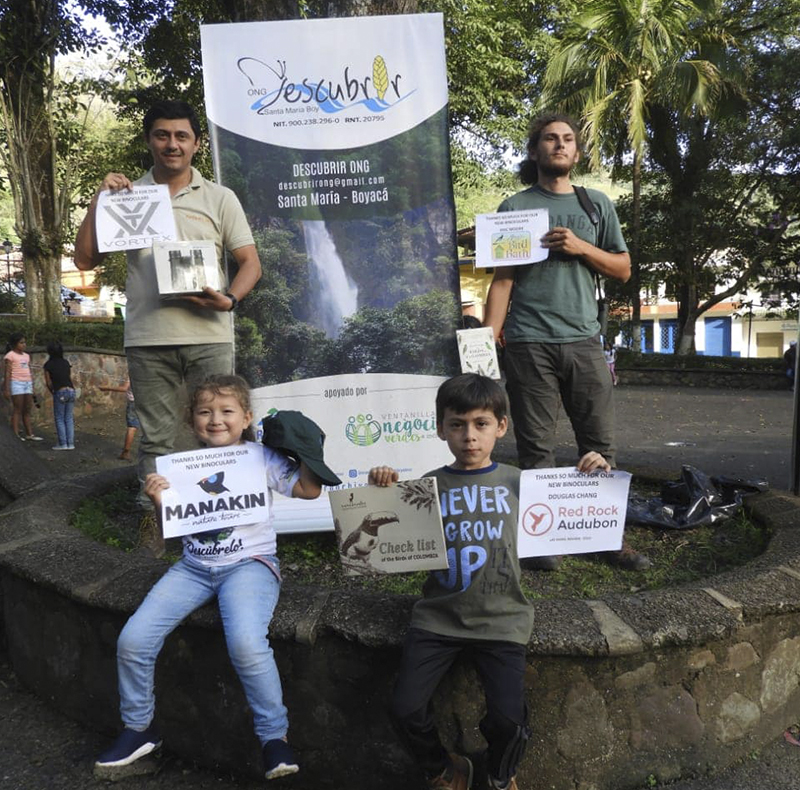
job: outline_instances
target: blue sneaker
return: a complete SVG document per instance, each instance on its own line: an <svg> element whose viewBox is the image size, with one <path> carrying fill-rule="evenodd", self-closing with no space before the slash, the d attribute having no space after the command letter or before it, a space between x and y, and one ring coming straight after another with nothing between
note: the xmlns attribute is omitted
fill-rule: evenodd
<svg viewBox="0 0 800 790"><path fill-rule="evenodd" d="M273 739L264 743L262 752L265 770L265 778L268 780L297 773L299 770L299 766L296 761L290 747L286 741L282 739Z"/></svg>
<svg viewBox="0 0 800 790"><path fill-rule="evenodd" d="M95 767L114 767L127 766L144 756L158 749L162 741L152 725L141 733L126 727L121 733L110 748L101 754L95 762Z"/></svg>

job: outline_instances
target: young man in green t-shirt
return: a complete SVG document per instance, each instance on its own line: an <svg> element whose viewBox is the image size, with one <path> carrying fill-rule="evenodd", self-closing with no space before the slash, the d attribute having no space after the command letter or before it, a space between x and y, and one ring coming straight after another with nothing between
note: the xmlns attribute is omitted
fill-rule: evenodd
<svg viewBox="0 0 800 790"><path fill-rule="evenodd" d="M580 456L592 450L604 456L611 466L615 466L613 386L601 345L595 279L599 276L626 282L630 276L630 259L612 201L599 190L586 190L599 220L595 225L580 203L569 176L580 157L580 138L578 124L569 116L553 114L535 119L530 128L526 159L519 168L521 181L532 186L502 202L499 212L547 208L551 227L540 242L550 252L546 261L522 266L497 268L487 298L484 325L492 327L496 340L504 329L505 349L504 365L519 462L523 469L555 467L556 422L562 404L571 422ZM607 558L625 569L643 570L651 564L645 557L627 548ZM543 558L538 567L551 568L558 558Z"/></svg>
<svg viewBox="0 0 800 790"><path fill-rule="evenodd" d="M421 766L432 790L468 790L472 781L472 763L467 757L446 752L435 727L430 702L438 683L462 651L472 657L485 689L487 713L479 726L488 744L489 787L516 790L515 774L528 738L524 680L526 649L533 623L533 609L522 594L516 545L520 470L491 461L496 440L506 434L508 423L505 392L494 380L475 374L464 374L446 381L436 394L437 434L446 442L455 459L451 464L428 473L437 479L448 558L448 570L432 572L423 586L423 597L415 604L404 646L400 672L392 699L392 714L404 741ZM585 472L611 468L599 453L590 452L579 461L578 470ZM370 483L389 486L399 478L391 467L376 467L370 471Z"/></svg>

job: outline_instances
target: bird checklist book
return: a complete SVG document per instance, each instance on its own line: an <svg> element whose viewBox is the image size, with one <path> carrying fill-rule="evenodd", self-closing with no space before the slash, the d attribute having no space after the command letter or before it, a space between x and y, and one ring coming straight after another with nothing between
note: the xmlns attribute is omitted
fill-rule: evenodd
<svg viewBox="0 0 800 790"><path fill-rule="evenodd" d="M207 448L163 456L156 459L156 472L167 480L169 487L161 491L161 517L164 537L168 538L268 521L270 516L270 493L266 485L266 465L263 446L253 441L217 448Z"/></svg>
<svg viewBox="0 0 800 790"><path fill-rule="evenodd" d="M346 575L367 575L374 576L392 573L447 569L448 565L437 486L435 478L423 478L398 482L388 487L364 486L329 491L329 497L341 561Z"/></svg>

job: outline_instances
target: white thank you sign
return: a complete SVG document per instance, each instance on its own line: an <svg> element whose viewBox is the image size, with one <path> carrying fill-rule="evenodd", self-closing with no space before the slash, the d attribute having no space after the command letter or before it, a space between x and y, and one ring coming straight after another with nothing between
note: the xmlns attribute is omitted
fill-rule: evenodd
<svg viewBox="0 0 800 790"><path fill-rule="evenodd" d="M136 186L129 190L114 191L106 190L98 195L95 225L99 252L103 253L150 248L155 241L173 241L177 239L177 234L168 187L160 184Z"/></svg>
<svg viewBox="0 0 800 790"><path fill-rule="evenodd" d="M547 556L619 550L622 542L631 474L622 471L582 473L571 467L522 471L520 482L520 502L518 532L518 553L520 557Z"/></svg>
<svg viewBox="0 0 800 790"><path fill-rule="evenodd" d="M161 512L164 537L168 538L265 521L269 519L270 497L266 481L266 467L263 446L253 442L177 453L156 458L157 472L168 480L170 487L162 492Z"/></svg>

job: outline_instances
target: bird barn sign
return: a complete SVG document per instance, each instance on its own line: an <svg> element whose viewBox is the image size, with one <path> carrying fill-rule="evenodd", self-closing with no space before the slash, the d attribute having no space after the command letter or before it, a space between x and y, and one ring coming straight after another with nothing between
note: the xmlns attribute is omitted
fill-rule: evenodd
<svg viewBox="0 0 800 790"><path fill-rule="evenodd" d="M434 477L403 481L388 487L367 486L329 491L329 497L341 560L347 575L376 575L424 570L446 569L448 565L437 486Z"/></svg>
<svg viewBox="0 0 800 790"><path fill-rule="evenodd" d="M265 484L266 470L263 447L258 443L247 442L238 445L170 454L156 459L157 472L168 480L170 487L162 492L161 514L164 537L169 538L267 521L270 517L271 495Z"/></svg>

